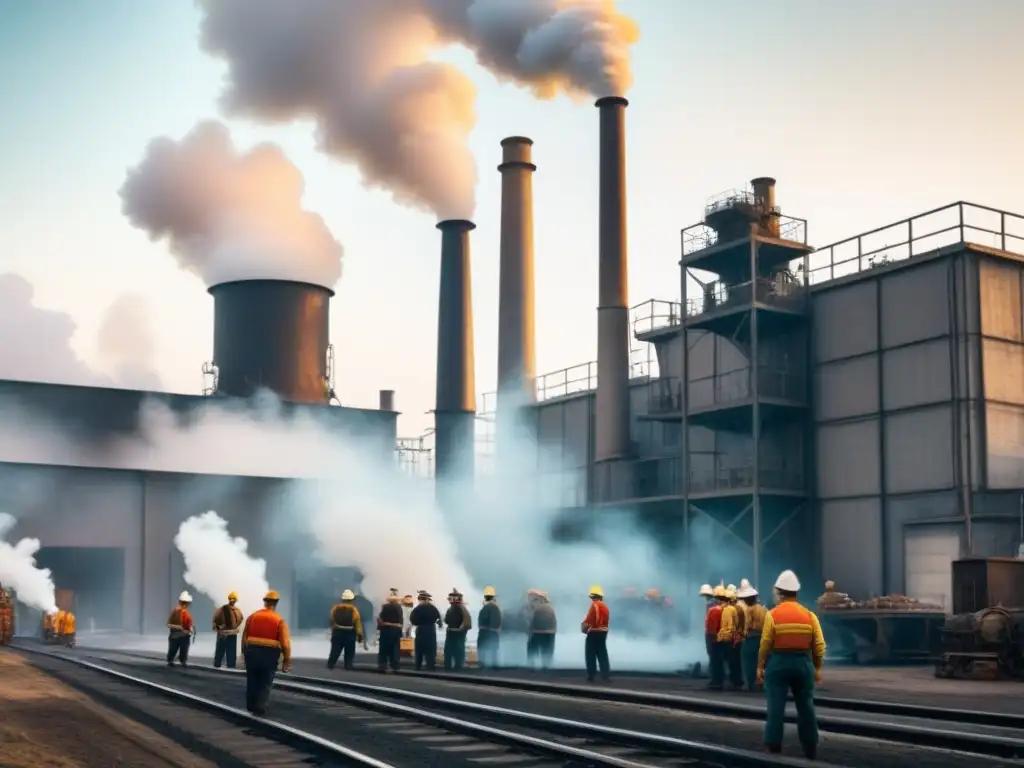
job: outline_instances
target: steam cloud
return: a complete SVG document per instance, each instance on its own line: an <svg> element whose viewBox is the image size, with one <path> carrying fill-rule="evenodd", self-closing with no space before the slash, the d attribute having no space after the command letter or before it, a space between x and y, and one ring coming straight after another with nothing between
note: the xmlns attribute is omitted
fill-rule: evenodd
<svg viewBox="0 0 1024 768"><path fill-rule="evenodd" d="M480 63L497 76L527 88L539 97L624 94L631 83L629 48L640 36L634 22L616 12L614 0L386 0L306 0L298 6L274 0L198 0L204 16L201 37L202 48L228 63L228 84L222 100L229 114L277 123L309 118L315 120L322 149L335 157L357 163L366 184L388 190L399 203L434 211L440 219L473 218L476 170L467 139L476 122L474 85L455 67L429 59L436 49L459 43L473 51Z"/></svg>
<svg viewBox="0 0 1024 768"><path fill-rule="evenodd" d="M180 142L163 136L151 142L140 165L130 170L120 192L123 212L133 225L147 232L152 240L166 240L181 267L199 276L209 286L236 279L277 279L301 281L331 287L340 279L343 249L320 216L302 208L304 181L301 173L275 144L262 144L244 153L236 149L225 125L214 121L199 122Z"/></svg>
<svg viewBox="0 0 1024 768"><path fill-rule="evenodd" d="M213 510L190 518L180 525L174 544L183 556L186 569L183 579L191 586L214 601L215 605L222 605L231 591L239 594L238 606L246 616L262 607L262 598L269 590L266 574L266 561L249 556L246 539L232 537L228 531L228 523Z"/></svg>
<svg viewBox="0 0 1024 768"><path fill-rule="evenodd" d="M114 301L105 313L98 336L97 345L104 361L113 365L109 375L89 365L73 350L72 340L77 330L74 320L66 313L42 308L34 302L34 286L19 274L0 274L0 304L4 318L0 325L0 379L48 382L62 384L159 389L160 381L152 366L155 361L151 318L144 300L130 295L123 295Z"/></svg>
<svg viewBox="0 0 1024 768"><path fill-rule="evenodd" d="M5 513L0 513L0 584L15 590L17 601L37 609L51 612L56 611L55 596L55 587L49 570L36 568L35 557L40 548L40 540L32 538L25 538L12 545L5 541L5 534L15 526L15 518Z"/></svg>

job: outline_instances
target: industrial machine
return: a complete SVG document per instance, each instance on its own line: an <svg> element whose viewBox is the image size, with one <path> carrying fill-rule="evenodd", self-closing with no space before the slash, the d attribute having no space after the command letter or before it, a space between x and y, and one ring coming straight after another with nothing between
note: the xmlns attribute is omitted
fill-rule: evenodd
<svg viewBox="0 0 1024 768"><path fill-rule="evenodd" d="M948 618L942 631L942 653L936 668L936 676L950 678L989 679L1024 678L1024 560L1012 558L974 558L953 562L953 615Z"/></svg>
<svg viewBox="0 0 1024 768"><path fill-rule="evenodd" d="M0 583L0 646L7 646L13 643L15 628L14 595L12 590L6 589Z"/></svg>

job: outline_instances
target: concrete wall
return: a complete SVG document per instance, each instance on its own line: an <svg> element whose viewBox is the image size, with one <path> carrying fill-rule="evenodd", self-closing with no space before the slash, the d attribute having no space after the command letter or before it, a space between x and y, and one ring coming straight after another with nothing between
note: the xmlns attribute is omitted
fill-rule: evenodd
<svg viewBox="0 0 1024 768"><path fill-rule="evenodd" d="M949 590L940 587L945 575L934 575L935 561L949 553L951 537L960 536L972 489L980 488L982 431L980 423L976 261L969 255L952 253L891 265L818 286L812 294L814 374L814 401L817 495L821 513L823 573L841 589L857 597L905 589L908 583L946 600ZM907 530L920 531L930 521L930 537Z"/></svg>

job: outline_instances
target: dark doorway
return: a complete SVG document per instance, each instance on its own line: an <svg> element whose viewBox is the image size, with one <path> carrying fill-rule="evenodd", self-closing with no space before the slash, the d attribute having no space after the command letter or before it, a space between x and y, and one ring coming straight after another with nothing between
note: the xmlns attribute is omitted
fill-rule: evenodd
<svg viewBox="0 0 1024 768"><path fill-rule="evenodd" d="M342 593L346 589L358 590L364 576L356 567L324 567L308 569L296 577L296 587L297 605L296 628L303 630L317 630L329 628L330 624L329 616L331 607L338 602Z"/></svg>
<svg viewBox="0 0 1024 768"><path fill-rule="evenodd" d="M45 547L39 551L36 559L39 567L50 569L58 595L58 603L66 603L60 607L70 607L75 614L77 631L110 631L123 629L122 607L125 578L125 557L124 548Z"/></svg>

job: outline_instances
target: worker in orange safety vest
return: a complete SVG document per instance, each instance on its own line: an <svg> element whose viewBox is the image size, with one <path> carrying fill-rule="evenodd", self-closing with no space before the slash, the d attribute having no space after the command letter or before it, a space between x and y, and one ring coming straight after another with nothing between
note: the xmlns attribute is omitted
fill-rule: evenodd
<svg viewBox="0 0 1024 768"><path fill-rule="evenodd" d="M607 640L610 622L610 612L608 607L604 602L604 593L600 586L595 585L590 588L589 594L591 605L581 625L582 632L586 634L585 647L585 662L588 681L593 681L599 667L602 680L608 680L610 676L610 665L607 647Z"/></svg>
<svg viewBox="0 0 1024 768"><path fill-rule="evenodd" d="M816 614L796 602L801 583L793 571L787 570L780 574L774 585L775 600L778 604L766 614L760 642L757 670L757 682L765 686L767 700L765 734L765 743L769 752L780 754L783 742L785 711L788 694L792 693L797 713L797 733L805 756L809 759L816 759L819 736L813 699L815 684L821 681L821 668L827 646Z"/></svg>
<svg viewBox="0 0 1024 768"><path fill-rule="evenodd" d="M246 705L249 712L258 716L265 715L279 661L284 673L291 671L291 648L289 628L283 618L277 611L280 595L271 589L264 597L264 607L250 615L246 620L242 636L242 646L246 670Z"/></svg>

